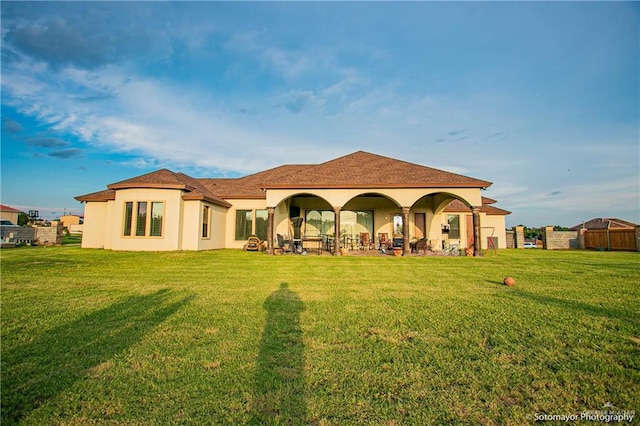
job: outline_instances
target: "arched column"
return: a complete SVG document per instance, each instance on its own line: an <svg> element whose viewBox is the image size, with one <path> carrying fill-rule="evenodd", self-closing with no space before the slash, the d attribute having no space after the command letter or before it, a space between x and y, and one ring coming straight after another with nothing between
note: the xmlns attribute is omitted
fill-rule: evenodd
<svg viewBox="0 0 640 426"><path fill-rule="evenodd" d="M480 215L480 207L472 207L473 230L474 246L474 256L482 256L481 232Z"/></svg>
<svg viewBox="0 0 640 426"><path fill-rule="evenodd" d="M267 223L267 254L273 254L274 252L273 241L274 243L274 217L275 207L267 207L268 216Z"/></svg>
<svg viewBox="0 0 640 426"><path fill-rule="evenodd" d="M402 207L403 227L403 254L409 254L410 252L409 227L409 217L410 207Z"/></svg>
<svg viewBox="0 0 640 426"><path fill-rule="evenodd" d="M333 206L334 212L334 243L333 254L338 256L341 254L340 249L340 217L341 207Z"/></svg>

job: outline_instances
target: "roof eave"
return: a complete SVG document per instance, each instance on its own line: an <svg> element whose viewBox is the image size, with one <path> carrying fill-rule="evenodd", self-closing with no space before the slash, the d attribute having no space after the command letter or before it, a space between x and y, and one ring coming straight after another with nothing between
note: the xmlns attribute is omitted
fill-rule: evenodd
<svg viewBox="0 0 640 426"><path fill-rule="evenodd" d="M266 190L271 189L367 189L390 188L474 188L485 189L493 184L490 182L481 182L477 183L466 183L432 184L329 184L270 184L262 186L261 188Z"/></svg>
<svg viewBox="0 0 640 426"><path fill-rule="evenodd" d="M192 200L199 201L203 201L214 204L229 208L229 207L233 206L224 200L215 199L201 194L187 193L182 196L183 200L187 201Z"/></svg>
<svg viewBox="0 0 640 426"><path fill-rule="evenodd" d="M115 200L115 194L111 195L96 196L92 196L92 194L86 194L88 195L83 195L74 197L74 199L80 202L104 202L111 201Z"/></svg>
<svg viewBox="0 0 640 426"><path fill-rule="evenodd" d="M172 189L176 189L190 191L195 189L185 184L175 184L153 183L128 183L123 183L110 184L106 187L109 189Z"/></svg>
<svg viewBox="0 0 640 426"><path fill-rule="evenodd" d="M249 199L266 199L266 195L252 195L232 194L221 194L219 195L221 198L228 199L242 200Z"/></svg>

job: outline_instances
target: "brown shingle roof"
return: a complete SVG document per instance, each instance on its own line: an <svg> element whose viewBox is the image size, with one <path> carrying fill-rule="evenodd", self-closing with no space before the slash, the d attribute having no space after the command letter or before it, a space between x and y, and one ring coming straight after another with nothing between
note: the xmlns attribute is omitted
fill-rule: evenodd
<svg viewBox="0 0 640 426"><path fill-rule="evenodd" d="M595 218L580 224L576 225L568 229L571 230L579 230L583 228L590 230L618 229L635 229L636 224L622 220L614 218Z"/></svg>
<svg viewBox="0 0 640 426"><path fill-rule="evenodd" d="M111 190L107 189L109 190L100 191L84 195L74 197L77 201L84 202L90 202L88 201L99 202L113 200L115 200L115 190Z"/></svg>
<svg viewBox="0 0 640 426"><path fill-rule="evenodd" d="M482 206L479 207L480 212L486 213L488 215L508 215L512 212L505 210L501 209L491 205L497 201L488 198L482 197ZM470 212L471 208L459 200L455 200L445 207L444 211L452 213L455 212Z"/></svg>
<svg viewBox="0 0 640 426"><path fill-rule="evenodd" d="M262 188L269 182L277 181L285 176L294 176L299 172L311 166L309 165L284 165L239 178L220 178L200 179L204 186L213 192L224 198L265 198L266 196Z"/></svg>
<svg viewBox="0 0 640 426"><path fill-rule="evenodd" d="M227 207L231 207L231 204L229 203L221 197L210 190L199 180L191 177L182 173L177 173L178 178L185 183L190 190L181 196L185 200L202 200Z"/></svg>
<svg viewBox="0 0 640 426"><path fill-rule="evenodd" d="M146 188L156 188L179 189L188 189L188 185L181 179L180 175L167 169L163 169L131 178L126 180L111 184L106 187L109 189Z"/></svg>
<svg viewBox="0 0 640 426"><path fill-rule="evenodd" d="M411 187L415 188L438 187L460 187L483 188L490 186L490 182L361 151L341 157L319 164L293 164L280 166L240 178L204 178L196 179L181 173L176 173L167 169L163 169L111 184L107 186L108 190L75 198L80 201L92 201L107 200L103 197L115 197L115 193L107 192L129 188L160 188L185 190L184 199L203 199L225 206L231 206L223 199L246 198L266 199L265 188L376 188ZM489 199L487 203L496 201Z"/></svg>
<svg viewBox="0 0 640 426"><path fill-rule="evenodd" d="M497 200L496 200L486 197L483 196L482 199L482 203L483 205L488 204L492 204L497 203Z"/></svg>
<svg viewBox="0 0 640 426"><path fill-rule="evenodd" d="M470 187L485 188L491 185L491 182L481 180L440 170L382 156L362 151L353 153L324 163L313 165L307 165L292 173L264 182L264 188L344 188L421 187Z"/></svg>
<svg viewBox="0 0 640 426"><path fill-rule="evenodd" d="M157 171L152 172L129 179L108 185L107 190L81 196L75 198L79 201L105 201L115 199L115 191L119 189L142 188L177 189L185 191L182 197L185 200L202 200L227 207L232 205L208 189L198 180L182 173L176 173L166 169L162 169Z"/></svg>

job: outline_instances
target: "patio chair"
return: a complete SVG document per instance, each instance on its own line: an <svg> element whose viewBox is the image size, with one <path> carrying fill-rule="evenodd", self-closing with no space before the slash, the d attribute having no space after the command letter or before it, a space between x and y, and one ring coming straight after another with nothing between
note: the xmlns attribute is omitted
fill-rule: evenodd
<svg viewBox="0 0 640 426"><path fill-rule="evenodd" d="M378 250L385 250L389 249L389 245L388 234L386 233L378 233Z"/></svg>
<svg viewBox="0 0 640 426"><path fill-rule="evenodd" d="M363 250L370 250L371 248L371 242L370 238L369 233L360 233L360 249Z"/></svg>

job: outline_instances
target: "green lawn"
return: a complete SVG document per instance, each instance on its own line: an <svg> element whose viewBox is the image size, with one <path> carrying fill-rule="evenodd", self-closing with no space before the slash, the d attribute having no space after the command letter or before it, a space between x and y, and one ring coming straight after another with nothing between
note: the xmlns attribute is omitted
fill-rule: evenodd
<svg viewBox="0 0 640 426"><path fill-rule="evenodd" d="M62 245L81 244L82 240L82 234L65 234L62 239Z"/></svg>
<svg viewBox="0 0 640 426"><path fill-rule="evenodd" d="M2 424L255 424L531 424L541 414L567 415L596 410L640 412L640 254L634 253L526 250L504 250L481 258L423 257L392 257L271 256L261 253L236 251L137 253L58 247L5 250L1 251ZM507 274L516 278L515 288L501 285Z"/></svg>

